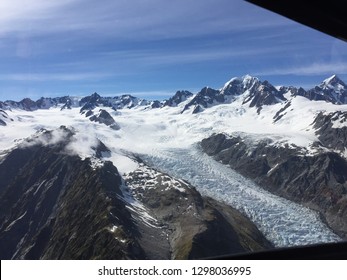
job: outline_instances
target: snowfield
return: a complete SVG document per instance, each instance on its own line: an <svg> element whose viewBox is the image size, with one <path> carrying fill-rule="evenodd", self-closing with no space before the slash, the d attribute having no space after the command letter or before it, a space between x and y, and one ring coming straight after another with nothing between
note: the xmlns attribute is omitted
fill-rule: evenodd
<svg viewBox="0 0 347 280"><path fill-rule="evenodd" d="M291 105L281 113L285 115L275 123L274 114L284 107L284 103L264 107L258 115L256 108L250 108L246 105L242 105L242 97L237 98L233 103L220 105L209 108L198 114L191 114L191 109L181 113L188 100L175 107L166 107L159 109L152 109L141 107L115 111L107 107L99 107L109 112L120 127L120 130L113 130L103 124L93 122L79 113L80 107L60 111L60 107L34 111L33 112L18 110L6 111L13 121L0 128L0 159L6 154L6 150L11 149L41 128L55 129L63 125L74 128L76 132L74 139L66 152L78 154L82 159L95 156L95 152L92 148L99 138L112 152L104 154L103 160L110 160L124 175L138 168L139 164L133 160L133 155L140 155L151 166L174 177L188 181L203 194L225 202L238 209L254 221L267 238L277 246L287 246L336 241L340 240L319 218L315 212L289 201L271 194L258 187L254 183L199 151L196 144L213 133L243 134L255 142L266 137L273 139L273 145L295 145L303 148L304 152L308 154L317 152L311 145L317 138L311 125L317 113L321 111L332 112L339 110L347 112L347 105L335 105L322 101L313 102L305 98L298 96L290 100ZM141 207L132 203L134 210L140 211ZM96 169L99 163L97 159L94 163ZM56 134L57 139L51 141L58 141L60 136Z"/></svg>

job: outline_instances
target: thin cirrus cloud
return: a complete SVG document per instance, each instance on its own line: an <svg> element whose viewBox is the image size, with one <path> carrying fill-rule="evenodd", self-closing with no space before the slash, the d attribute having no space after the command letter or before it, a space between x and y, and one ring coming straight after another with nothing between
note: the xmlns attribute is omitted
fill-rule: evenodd
<svg viewBox="0 0 347 280"><path fill-rule="evenodd" d="M336 73L343 75L347 75L347 64L341 62L333 63L328 62L326 63L314 63L307 65L298 65L295 67L292 66L290 67L275 69L269 69L262 71L254 73L257 75L272 75L276 76L287 75L302 75L307 76L326 75L330 75Z"/></svg>
<svg viewBox="0 0 347 280"><path fill-rule="evenodd" d="M196 49L188 51L175 51L169 52L153 50L145 50L123 51L101 53L100 56L104 57L104 59L110 59L114 60L118 59L132 63L140 63L144 66L180 64L185 64L226 59L231 58L249 57L267 54L271 53L272 54L280 52L282 51L280 49L273 47L266 48L236 48L232 49L230 48L212 49L208 50L204 49Z"/></svg>
<svg viewBox="0 0 347 280"><path fill-rule="evenodd" d="M0 11L1 15L0 22L0 34L4 35L4 34L12 32L17 32L34 31L40 29L48 29L47 25L45 26L41 25L44 21L48 22L54 18L53 15L68 6L69 3L73 2L73 0L50 1L38 0L29 0L25 1L21 0L13 0L9 1L0 1ZM54 26L53 22L50 22L52 27Z"/></svg>
<svg viewBox="0 0 347 280"><path fill-rule="evenodd" d="M165 52L154 50L146 50L124 51L105 53L101 53L102 59L98 58L94 61L87 61L76 63L57 63L50 68L69 69L76 69L73 72L69 71L58 73L39 73L23 72L0 74L0 80L5 81L32 82L55 81L65 81L69 82L80 81L94 81L103 80L114 77L129 76L136 71L128 69L137 65L137 71L154 69L159 66L167 66L179 64L184 65L212 61L244 57L251 57L270 53L281 52L277 48L269 47L270 48L239 49L229 50L231 49L207 50L194 50L189 52L185 51L177 52ZM108 72L97 71L93 72L84 71L91 65L97 65L97 61L111 71ZM121 64L127 65L121 69L108 64L115 64L116 61ZM136 92L142 96L144 92ZM155 91L151 91L148 93L155 93Z"/></svg>
<svg viewBox="0 0 347 280"><path fill-rule="evenodd" d="M178 38L183 38L185 47L183 51L191 56L169 53L165 44L159 48L155 47L159 54L155 56L159 59L160 54L165 54L168 59L181 57L188 61L196 61L200 56L205 62L214 57L219 58L232 51L220 50L220 46L215 46L210 50L216 53L211 55L209 48L204 46L205 50L196 50L191 44L195 37L205 38L205 41L214 41L214 35L223 34L218 43L229 48L227 40L231 34L248 32L262 28L267 29L292 25L279 17L269 18L266 12L259 13L255 7L242 1L212 0L197 1L193 0L178 0L170 1L148 0L117 1L109 0L104 0L99 3L91 0L66 0L56 1L34 0L13 0L0 2L0 13L5 16L0 17L1 57L29 58L40 59L39 65L44 64L47 56L61 55L71 51L78 54L65 63L71 63L78 57L88 52L87 57L82 57L83 60L88 60L103 50L115 53L124 45L128 53L134 52L136 54L147 51L142 45L151 42L162 42L176 46ZM120 59L124 61L123 57L113 57L117 60ZM143 58L146 63L146 57L154 56L150 54ZM239 50L232 50L237 54ZM243 38L248 38L246 33ZM247 16L238 16L242 14Z"/></svg>
<svg viewBox="0 0 347 280"><path fill-rule="evenodd" d="M19 81L41 82L44 81L83 81L92 79L95 80L107 78L113 75L110 74L97 72L95 73L46 73L48 74L40 73L27 73L5 74L0 75L0 80Z"/></svg>
<svg viewBox="0 0 347 280"><path fill-rule="evenodd" d="M90 0L64 0L56 1L34 0L13 0L0 2L0 11L2 16L0 20L0 33L8 34L12 32L23 33L36 36L46 34L69 31L86 32L94 35L109 36L117 36L121 38L127 38L136 39L136 37L162 38L185 36L237 30L245 30L263 28L275 26L288 25L288 22L279 18L269 20L264 13L258 13L254 7L241 1L233 1L232 5L229 0L206 0L202 1L184 0L165 1L151 0L136 0L128 1L120 0L116 1L108 0L97 2ZM238 14L245 11L246 17L239 17ZM260 19L254 22L255 17Z"/></svg>

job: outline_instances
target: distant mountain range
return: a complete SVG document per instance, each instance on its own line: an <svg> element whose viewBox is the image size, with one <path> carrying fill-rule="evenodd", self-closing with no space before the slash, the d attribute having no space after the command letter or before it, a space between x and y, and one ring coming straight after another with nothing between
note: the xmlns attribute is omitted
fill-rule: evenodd
<svg viewBox="0 0 347 280"><path fill-rule="evenodd" d="M80 98L67 96L54 98L42 97L36 101L26 98L18 102L14 101L0 101L0 109L4 110L9 109L20 109L30 111L60 106L62 110L74 107L81 107L82 112L88 109L93 109L100 105L113 108L114 110L126 108L143 107L149 108L174 107L191 97L194 96L186 105L182 112L191 109L193 113L198 113L207 108L220 104L232 102L238 96L243 95L244 99L243 103L260 110L263 105L270 105L285 101L290 97L297 96L302 96L314 101L324 101L336 104L347 104L347 87L345 83L335 75L331 76L318 85L311 89L306 91L302 87L298 88L291 86L274 87L269 81L260 81L258 78L247 75L240 78L234 78L229 81L219 90L205 87L195 94L188 91L178 91L170 99L162 101L151 101L128 95L124 95L113 97L103 97L96 93L86 97Z"/></svg>

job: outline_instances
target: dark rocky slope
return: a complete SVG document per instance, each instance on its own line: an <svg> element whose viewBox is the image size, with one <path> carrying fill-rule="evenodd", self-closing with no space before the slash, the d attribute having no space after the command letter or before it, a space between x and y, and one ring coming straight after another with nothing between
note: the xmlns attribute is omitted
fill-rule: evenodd
<svg viewBox="0 0 347 280"><path fill-rule="evenodd" d="M174 179L168 175L143 165L139 169L129 174L126 178L133 195L146 206L150 215L154 217L156 226L159 226L166 234L171 256L174 259L193 259L245 252L256 251L272 248L272 246L264 237L250 220L233 208L210 198L203 197L198 193L196 189L184 181ZM158 243L158 238L152 241ZM150 247L154 244L148 244Z"/></svg>
<svg viewBox="0 0 347 280"><path fill-rule="evenodd" d="M167 106L174 107L183 102L192 96L194 94L188 91L177 91L174 96L173 96L164 102L163 106Z"/></svg>
<svg viewBox="0 0 347 280"><path fill-rule="evenodd" d="M0 166L0 202L0 259L130 259L147 257L136 240L138 232L124 201L121 197L121 179L116 168L109 162L98 168L92 168L89 158L83 161L77 156L66 155L62 149L67 142L63 141L60 145L46 146L36 144L25 147L18 148L9 153ZM67 131L65 140L69 138L71 131ZM116 224L120 230L112 230Z"/></svg>
<svg viewBox="0 0 347 280"><path fill-rule="evenodd" d="M316 134L320 142L316 144L337 151L344 152L346 148L347 138L347 126L345 125L347 121L347 112L337 111L332 113L326 114L328 113L321 112L317 115L313 123L313 126L316 130Z"/></svg>
<svg viewBox="0 0 347 280"><path fill-rule="evenodd" d="M8 121L13 121L13 119L12 119L8 116L7 112L3 111L5 110L0 109L0 126L6 126Z"/></svg>
<svg viewBox="0 0 347 280"><path fill-rule="evenodd" d="M115 130L119 130L120 128L113 118L106 110L100 109L98 113L93 115L89 118L90 120L91 121L100 123L110 127L111 128ZM86 112L89 113L90 111Z"/></svg>
<svg viewBox="0 0 347 280"><path fill-rule="evenodd" d="M61 126L57 132L42 130L25 141L2 158L0 164L0 259L146 259L195 258L231 253L259 250L272 247L251 222L239 213L231 208L212 200L201 197L197 191L184 182L178 181L158 172L154 179L144 171L137 171L127 177L125 183L111 162L102 162L97 158L109 149L101 142L95 147L95 157L83 160L66 149L76 135L74 129ZM167 182L180 182L172 186ZM154 182L154 188L146 188ZM61 139L57 140L55 135L60 135Z"/></svg>
<svg viewBox="0 0 347 280"><path fill-rule="evenodd" d="M201 144L203 151L212 156L218 161L228 165L243 175L252 179L260 185L271 192L307 206L320 212L330 227L342 237L347 237L347 161L335 152L324 152L314 155L305 155L302 150L295 146L279 147L271 145L272 140L268 139L254 143L239 136L227 136L223 134L216 134L203 140Z"/></svg>

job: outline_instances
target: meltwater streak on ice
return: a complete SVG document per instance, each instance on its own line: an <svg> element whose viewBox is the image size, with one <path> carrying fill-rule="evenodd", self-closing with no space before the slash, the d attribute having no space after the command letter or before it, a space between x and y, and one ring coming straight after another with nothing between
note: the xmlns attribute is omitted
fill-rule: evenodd
<svg viewBox="0 0 347 280"><path fill-rule="evenodd" d="M228 167L216 161L196 148L192 147L191 149L171 149L159 152L154 155L142 155L141 157L150 165L172 176L186 180L198 189L203 194L224 202L239 210L248 216L274 245L279 247L320 243L336 242L341 240L338 236L333 233L320 219L317 213L295 203L274 195L264 190L248 179L237 173Z"/></svg>

